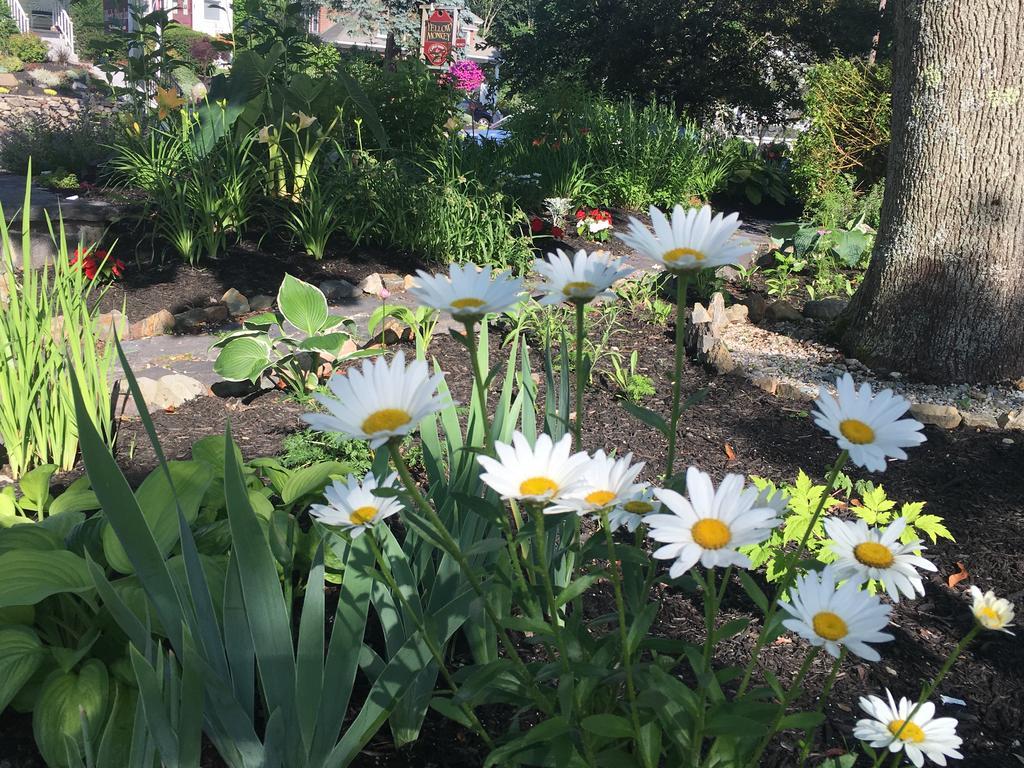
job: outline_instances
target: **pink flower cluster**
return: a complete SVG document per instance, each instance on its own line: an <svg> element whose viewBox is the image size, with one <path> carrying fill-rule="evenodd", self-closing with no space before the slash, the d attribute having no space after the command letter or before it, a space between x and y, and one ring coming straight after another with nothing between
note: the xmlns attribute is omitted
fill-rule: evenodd
<svg viewBox="0 0 1024 768"><path fill-rule="evenodd" d="M463 59L453 63L450 67L448 73L450 80L455 88L467 92L475 91L485 81L485 76L479 65L472 61L467 59Z"/></svg>

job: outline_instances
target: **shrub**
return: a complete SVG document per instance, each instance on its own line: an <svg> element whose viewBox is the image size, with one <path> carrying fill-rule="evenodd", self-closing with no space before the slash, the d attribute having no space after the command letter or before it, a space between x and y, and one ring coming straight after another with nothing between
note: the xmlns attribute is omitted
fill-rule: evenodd
<svg viewBox="0 0 1024 768"><path fill-rule="evenodd" d="M61 87L67 82L67 78L65 74L61 72L56 72L44 69L34 69L28 72L29 77L38 87L55 89Z"/></svg>
<svg viewBox="0 0 1024 768"><path fill-rule="evenodd" d="M20 71L24 69L24 64L22 60L15 56L7 54L0 55L0 72L7 73L11 73Z"/></svg>
<svg viewBox="0 0 1024 768"><path fill-rule="evenodd" d="M807 218L829 226L834 226L854 217L858 198L883 179L890 137L891 100L891 72L888 65L870 66L843 58L813 67L809 72L804 100L804 111L810 127L797 140L792 156L795 187L804 204Z"/></svg>
<svg viewBox="0 0 1024 768"><path fill-rule="evenodd" d="M200 74L206 74L217 55L211 36L177 23L171 23L163 31L163 42L166 48L180 61Z"/></svg>
<svg viewBox="0 0 1024 768"><path fill-rule="evenodd" d="M6 51L10 38L19 33L18 27L11 14L9 6L5 3L0 4L0 51Z"/></svg>
<svg viewBox="0 0 1024 768"><path fill-rule="evenodd" d="M8 53L17 57L25 62L34 63L47 61L48 46L37 36L30 34L15 34L8 39L6 47Z"/></svg>
<svg viewBox="0 0 1024 768"><path fill-rule="evenodd" d="M11 172L24 174L28 170L30 158L34 169L45 171L54 171L61 169L74 174L80 180L96 181L100 167L110 155L110 151L106 146L109 136L110 120L105 116L106 126L101 124L99 116L91 112L82 110L73 121L66 125L55 125L41 117L29 120L18 126L8 129L0 142L0 165Z"/></svg>
<svg viewBox="0 0 1024 768"><path fill-rule="evenodd" d="M124 50L121 44L122 36L116 33L109 33L105 30L103 4L102 0L72 0L69 11L74 27L76 51L82 59L94 61L116 50Z"/></svg>

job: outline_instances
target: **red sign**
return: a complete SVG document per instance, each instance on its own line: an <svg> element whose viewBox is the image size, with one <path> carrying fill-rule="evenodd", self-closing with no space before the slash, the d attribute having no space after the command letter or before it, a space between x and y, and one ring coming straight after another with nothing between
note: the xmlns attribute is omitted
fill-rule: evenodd
<svg viewBox="0 0 1024 768"><path fill-rule="evenodd" d="M437 9L425 20L423 39L423 53L428 65L439 67L447 63L451 53L454 28L454 22L448 10Z"/></svg>

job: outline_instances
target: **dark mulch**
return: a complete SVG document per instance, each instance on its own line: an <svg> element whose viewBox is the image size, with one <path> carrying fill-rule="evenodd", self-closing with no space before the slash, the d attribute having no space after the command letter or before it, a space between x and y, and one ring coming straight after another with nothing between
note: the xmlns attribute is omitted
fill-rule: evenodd
<svg viewBox="0 0 1024 768"><path fill-rule="evenodd" d="M127 263L124 277L112 284L99 303L102 312L125 307L130 320L134 322L163 309L176 313L218 302L229 288L234 288L249 297L261 294L275 297L286 272L311 283L331 279L343 279L355 284L373 272L410 273L423 266L422 262L411 256L369 248L352 249L339 242L322 261L317 261L278 242L265 241L259 246L247 242L232 248L221 258L194 268L176 260L154 265L147 260L132 261L126 249L118 248L115 253Z"/></svg>
<svg viewBox="0 0 1024 768"><path fill-rule="evenodd" d="M912 452L910 461L892 463L884 475L871 476L897 501L927 501L928 511L942 516L957 540L929 546L928 556L939 566L938 574L928 579L924 598L901 602L893 611L894 642L882 646L883 661L873 665L850 659L844 666L828 708L823 747L816 749L852 747L851 728L858 715L857 696L890 687L896 695L915 696L971 625L964 589L970 584L993 589L1021 605L1024 595L1024 440L1006 441L1006 433L961 430L945 432L927 428L928 442ZM836 453L835 444L810 422L807 403L780 400L737 378L714 376L691 365L683 381L684 395L705 387L708 397L682 417L679 467L694 463L717 479L727 472L762 475L779 481L792 480L801 468L819 480ZM937 693L965 700L967 707L941 706L939 712L959 718L966 759L956 764L971 768L996 768L1018 764L1024 730L1024 637L987 633L960 660ZM285 434L300 427L301 406L269 393L248 402L203 398L154 419L168 456L186 456L191 442L205 435L221 433L228 419L246 458L276 453ZM585 445L632 453L648 463L647 479L655 479L664 460L665 442L655 431L627 415L608 387L600 384L589 392L585 407ZM472 738L431 714L421 740L407 749L395 751L382 731L356 763L361 767L479 766L483 758ZM666 412L671 381L672 351L670 329L653 327L646 319L625 314L617 344L622 350L640 350L640 368L654 379L659 395L645 405ZM657 632L700 641L704 632L699 601L691 595L662 589ZM446 336L437 337L434 348L457 400L466 401L470 379L462 348ZM148 470L154 459L138 426L125 425L116 448L121 462L136 477ZM800 663L806 645L790 637L764 651L764 664L786 681ZM4 717L0 754L28 754L10 738L32 741L26 719ZM718 663L743 663L757 626L720 647ZM792 766L794 742L783 740L764 765ZM744 615L751 607L737 588L723 610L730 616ZM971 576L954 590L945 585L946 576L957 571L961 562ZM808 682L808 691L818 690L828 668L820 662Z"/></svg>

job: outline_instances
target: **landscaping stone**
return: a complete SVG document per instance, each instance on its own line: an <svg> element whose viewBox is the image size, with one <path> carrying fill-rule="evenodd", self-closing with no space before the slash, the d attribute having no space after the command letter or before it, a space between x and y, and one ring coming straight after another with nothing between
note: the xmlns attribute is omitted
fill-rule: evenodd
<svg viewBox="0 0 1024 768"><path fill-rule="evenodd" d="M361 292L372 295L379 295L384 288L382 276L378 273L372 273L358 283L358 287Z"/></svg>
<svg viewBox="0 0 1024 768"><path fill-rule="evenodd" d="M215 304L208 307L203 310L206 321L211 323L222 322L227 320L229 316L229 312L228 307L223 304Z"/></svg>
<svg viewBox="0 0 1024 768"><path fill-rule="evenodd" d="M759 293L753 293L749 295L740 303L748 308L748 318L751 323L758 324L764 319L767 307L765 297Z"/></svg>
<svg viewBox="0 0 1024 768"><path fill-rule="evenodd" d="M413 334L412 329L393 318L387 318L381 327L377 329L364 348L371 348L375 345L380 345L382 341L385 346L391 346L403 342L408 342L413 340Z"/></svg>
<svg viewBox="0 0 1024 768"><path fill-rule="evenodd" d="M19 82L13 73L0 73L0 86L10 88L18 87Z"/></svg>
<svg viewBox="0 0 1024 768"><path fill-rule="evenodd" d="M384 289L392 293L405 290L405 278L399 274L393 273L384 273L380 275Z"/></svg>
<svg viewBox="0 0 1024 768"><path fill-rule="evenodd" d="M997 417L997 423L1000 428L1010 430L1024 430L1024 409L1016 411L1010 411L1002 414Z"/></svg>
<svg viewBox="0 0 1024 768"><path fill-rule="evenodd" d="M270 310L274 305L275 301L274 297L269 296L262 294L260 294L253 297L249 300L250 311L261 311L259 312Z"/></svg>
<svg viewBox="0 0 1024 768"><path fill-rule="evenodd" d="M204 308L195 308L174 315L175 323L175 328L186 331L196 329L206 322L206 314Z"/></svg>
<svg viewBox="0 0 1024 768"><path fill-rule="evenodd" d="M362 283L358 287L345 280L337 279L339 280L329 280L322 282L319 286L321 290L329 300L334 300L358 298L363 292Z"/></svg>
<svg viewBox="0 0 1024 768"><path fill-rule="evenodd" d="M225 292L221 298L221 302L226 308L229 314L236 317L251 312L251 306L246 296L234 288L230 288Z"/></svg>
<svg viewBox="0 0 1024 768"><path fill-rule="evenodd" d="M764 318L770 322L797 322L802 319L802 315L789 303L779 299L766 307Z"/></svg>
<svg viewBox="0 0 1024 768"><path fill-rule="evenodd" d="M978 429L1000 429L997 417L988 414L969 412L962 412L962 424L964 427Z"/></svg>
<svg viewBox="0 0 1024 768"><path fill-rule="evenodd" d="M734 304L726 308L725 313L731 323L746 323L749 319L749 308L743 304Z"/></svg>
<svg viewBox="0 0 1024 768"><path fill-rule="evenodd" d="M849 301L839 298L826 298L818 300L811 300L806 303L803 310L803 316L810 319L824 320L828 321L835 320L847 307Z"/></svg>
<svg viewBox="0 0 1024 768"><path fill-rule="evenodd" d="M113 334L115 330L119 338L126 338L129 329L127 317L117 310L113 310L109 312L101 314L95 319L95 329L98 339L102 341L108 341L113 338Z"/></svg>
<svg viewBox="0 0 1024 768"><path fill-rule="evenodd" d="M154 402L153 404L160 408L178 407L185 402L206 394L208 388L196 379L180 374L168 374L159 379Z"/></svg>
<svg viewBox="0 0 1024 768"><path fill-rule="evenodd" d="M403 278L403 289L407 291L415 285L417 277L413 275L409 274Z"/></svg>
<svg viewBox="0 0 1024 768"><path fill-rule="evenodd" d="M128 326L127 339L138 339L167 334L171 333L175 326L175 317L168 310L164 309Z"/></svg>
<svg viewBox="0 0 1024 768"><path fill-rule="evenodd" d="M957 408L953 406L934 403L915 403L910 406L910 413L914 418L923 423L936 426L945 429L953 429L959 426L963 419L961 414Z"/></svg>

